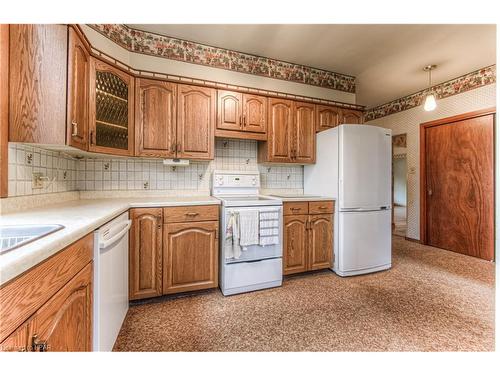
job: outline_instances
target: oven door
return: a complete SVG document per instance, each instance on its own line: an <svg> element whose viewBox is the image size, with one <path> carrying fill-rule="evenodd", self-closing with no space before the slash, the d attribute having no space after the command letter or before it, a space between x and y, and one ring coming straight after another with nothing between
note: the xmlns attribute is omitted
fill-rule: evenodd
<svg viewBox="0 0 500 375"><path fill-rule="evenodd" d="M230 207L224 209L221 232L221 259L224 259L225 264L254 261L258 260L282 257L283 248L282 245L283 241L282 236L282 225L283 221L282 214L282 206L254 206L250 207ZM278 235L279 239L278 244L264 246L256 245L246 247L246 249L241 251L241 255L238 259L232 258L226 258L226 246L232 246L231 240L226 240L226 229L228 220L233 212L240 212L245 210L258 210L259 212L278 212L279 219L278 230Z"/></svg>

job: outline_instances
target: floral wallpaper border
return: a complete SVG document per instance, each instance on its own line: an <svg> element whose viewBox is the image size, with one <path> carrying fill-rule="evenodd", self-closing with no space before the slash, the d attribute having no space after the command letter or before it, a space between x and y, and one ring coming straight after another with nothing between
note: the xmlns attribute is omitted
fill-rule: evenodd
<svg viewBox="0 0 500 375"><path fill-rule="evenodd" d="M327 88L351 93L355 93L355 77L325 70L264 57L211 46L149 32L134 29L122 24L88 24L91 28L129 51L180 61L240 72Z"/></svg>
<svg viewBox="0 0 500 375"><path fill-rule="evenodd" d="M492 84L496 82L496 65L492 65L436 85L429 89L422 90L416 93L403 97L382 105L369 109L364 112L364 121L370 121L422 105L424 100L425 94L432 90L435 94L437 100L445 98L487 85Z"/></svg>

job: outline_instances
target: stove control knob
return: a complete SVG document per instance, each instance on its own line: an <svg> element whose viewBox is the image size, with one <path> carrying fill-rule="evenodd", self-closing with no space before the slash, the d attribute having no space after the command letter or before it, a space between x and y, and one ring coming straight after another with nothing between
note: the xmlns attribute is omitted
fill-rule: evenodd
<svg viewBox="0 0 500 375"><path fill-rule="evenodd" d="M220 186L224 184L224 181L222 177L219 177L217 182Z"/></svg>

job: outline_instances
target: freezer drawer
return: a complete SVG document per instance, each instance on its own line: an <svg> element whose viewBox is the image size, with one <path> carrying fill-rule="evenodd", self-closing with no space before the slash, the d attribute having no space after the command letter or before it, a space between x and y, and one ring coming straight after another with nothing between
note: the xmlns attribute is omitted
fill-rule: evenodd
<svg viewBox="0 0 500 375"><path fill-rule="evenodd" d="M221 276L220 285L223 294L228 295L240 293L278 286L282 284L282 258L275 258L258 261L232 264L224 264Z"/></svg>
<svg viewBox="0 0 500 375"><path fill-rule="evenodd" d="M378 211L352 212L339 212L339 233L337 254L338 258L338 266L335 272L342 276L347 276L374 272L390 268L391 266L391 210L382 210Z"/></svg>

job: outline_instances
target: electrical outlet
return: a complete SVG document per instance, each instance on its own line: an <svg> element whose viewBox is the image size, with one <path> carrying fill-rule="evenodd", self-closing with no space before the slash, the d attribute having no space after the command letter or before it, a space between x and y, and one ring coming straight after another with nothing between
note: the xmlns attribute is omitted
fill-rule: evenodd
<svg viewBox="0 0 500 375"><path fill-rule="evenodd" d="M43 174L38 172L32 174L32 189L41 189L44 187L43 184Z"/></svg>

